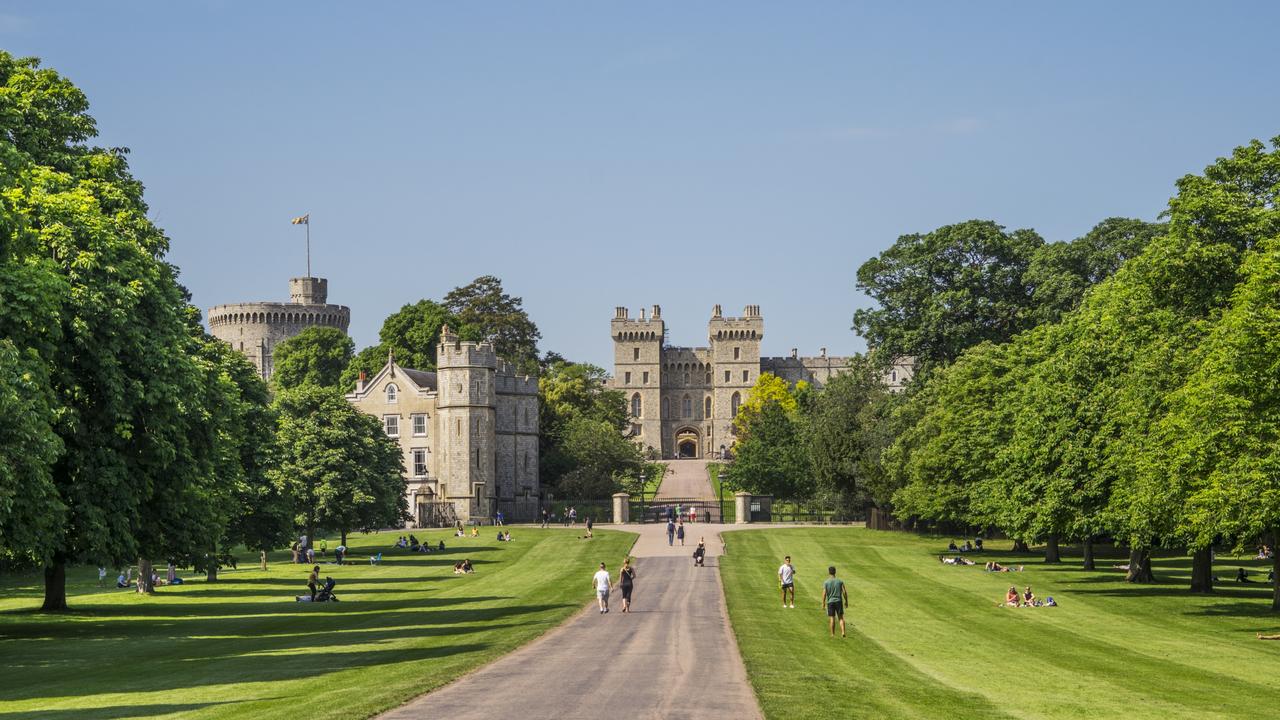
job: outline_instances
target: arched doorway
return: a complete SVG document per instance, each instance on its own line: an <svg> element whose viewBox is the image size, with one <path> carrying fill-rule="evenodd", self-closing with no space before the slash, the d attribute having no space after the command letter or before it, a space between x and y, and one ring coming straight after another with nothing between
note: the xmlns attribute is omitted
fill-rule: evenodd
<svg viewBox="0 0 1280 720"><path fill-rule="evenodd" d="M686 427L677 431L676 436L676 457L682 459L699 457L699 434L694 428Z"/></svg>

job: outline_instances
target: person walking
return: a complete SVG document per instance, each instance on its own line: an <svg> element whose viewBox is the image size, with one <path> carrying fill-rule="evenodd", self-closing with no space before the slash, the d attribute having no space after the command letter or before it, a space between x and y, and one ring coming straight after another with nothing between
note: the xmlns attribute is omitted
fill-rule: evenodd
<svg viewBox="0 0 1280 720"><path fill-rule="evenodd" d="M835 637L835 624L838 617L841 633L841 638L845 637L844 609L848 602L847 590L843 581L837 578L835 566L828 566L829 577L823 584L823 594L822 598L826 608L829 620L829 630L831 637Z"/></svg>
<svg viewBox="0 0 1280 720"><path fill-rule="evenodd" d="M307 582L307 586L310 592L310 598L313 603L317 596L319 580L318 581L319 565L313 567L313 569L308 578Z"/></svg>
<svg viewBox="0 0 1280 720"><path fill-rule="evenodd" d="M600 614L606 614L609 610L608 604L611 584L611 578L606 568L606 564L602 561L599 566L599 570L594 575L592 581L596 591Z"/></svg>
<svg viewBox="0 0 1280 720"><path fill-rule="evenodd" d="M323 557L327 555L327 539L322 538L319 542L319 546L321 555Z"/></svg>
<svg viewBox="0 0 1280 720"><path fill-rule="evenodd" d="M674 537L676 528L674 521L669 518L667 524L667 529L668 542L669 546L673 546L674 542Z"/></svg>
<svg viewBox="0 0 1280 720"><path fill-rule="evenodd" d="M780 567L778 571L782 597L782 604L784 608L788 608L788 593L790 593L790 608L794 609L794 577L795 571L790 556L784 556L784 562Z"/></svg>
<svg viewBox="0 0 1280 720"><path fill-rule="evenodd" d="M636 576L635 569L630 565L629 558L624 559L619 575L619 585L622 595L622 607L621 612L626 613L630 612L632 594Z"/></svg>
<svg viewBox="0 0 1280 720"><path fill-rule="evenodd" d="M545 530L548 526L549 517L547 509L544 507L541 511L541 528Z"/></svg>
<svg viewBox="0 0 1280 720"><path fill-rule="evenodd" d="M684 546L685 534L684 522L679 522L677 525L677 537L680 542L681 546Z"/></svg>

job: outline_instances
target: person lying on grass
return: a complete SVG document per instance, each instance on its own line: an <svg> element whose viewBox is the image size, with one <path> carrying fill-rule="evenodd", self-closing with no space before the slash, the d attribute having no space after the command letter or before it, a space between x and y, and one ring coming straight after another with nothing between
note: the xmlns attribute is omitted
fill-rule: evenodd
<svg viewBox="0 0 1280 720"><path fill-rule="evenodd" d="M961 557L947 557L939 555L940 563L955 565L975 565L976 561Z"/></svg>
<svg viewBox="0 0 1280 720"><path fill-rule="evenodd" d="M1280 640L1280 634L1269 634L1257 633L1257 639L1262 640Z"/></svg>
<svg viewBox="0 0 1280 720"><path fill-rule="evenodd" d="M1023 571L1024 566L1020 565L1016 567L1007 566L1003 566L994 561L988 561L985 566L986 571L993 572L1019 572Z"/></svg>

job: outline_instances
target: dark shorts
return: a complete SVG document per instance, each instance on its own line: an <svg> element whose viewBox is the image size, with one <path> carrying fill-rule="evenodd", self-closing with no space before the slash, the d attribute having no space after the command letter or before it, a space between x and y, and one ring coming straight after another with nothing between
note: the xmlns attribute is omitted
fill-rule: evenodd
<svg viewBox="0 0 1280 720"><path fill-rule="evenodd" d="M623 600L629 601L631 598L633 586L631 585L621 585L620 588Z"/></svg>
<svg viewBox="0 0 1280 720"><path fill-rule="evenodd" d="M835 601L827 604L827 612L829 617L834 617L843 618L843 605L842 601Z"/></svg>
<svg viewBox="0 0 1280 720"><path fill-rule="evenodd" d="M781 588L785 590L788 589L793 589L795 584L791 583L781 583Z"/></svg>

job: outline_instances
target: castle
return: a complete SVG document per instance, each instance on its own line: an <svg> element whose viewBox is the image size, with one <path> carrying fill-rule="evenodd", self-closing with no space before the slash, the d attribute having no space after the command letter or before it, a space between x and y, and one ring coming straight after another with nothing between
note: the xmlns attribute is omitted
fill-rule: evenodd
<svg viewBox="0 0 1280 720"><path fill-rule="evenodd" d="M273 372L272 355L275 345L298 334L308 327L322 326L336 328L346 333L350 322L350 309L345 306L327 304L327 278L302 277L290 279L290 303L256 302L218 305L208 310L208 323L211 334L246 355L255 366L262 378L269 380Z"/></svg>
<svg viewBox="0 0 1280 720"><path fill-rule="evenodd" d="M500 510L508 520L534 521L539 508L539 406L537 377L517 375L512 365L497 358L491 343L462 341L446 326L441 333L435 373L400 367L392 357L372 379L360 378L354 391L345 397L357 409L381 419L387 435L397 440L403 452L410 507L417 527L445 526L493 516Z"/></svg>
<svg viewBox="0 0 1280 720"><path fill-rule="evenodd" d="M624 393L632 423L630 435L661 458L698 458L718 456L734 444L733 420L761 373L771 373L793 384L802 380L818 388L849 367L850 357L828 356L824 348L817 357L800 357L794 348L789 357L760 357L760 343L764 336L763 318L757 305L747 305L741 317L723 317L720 304L714 307L708 326L708 347L668 347L660 306L654 305L648 318L642 308L639 318L631 318L627 307L617 307L610 328L614 344L614 374L609 386ZM913 374L911 359L903 359L886 372L885 381L891 391L900 391Z"/></svg>

